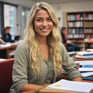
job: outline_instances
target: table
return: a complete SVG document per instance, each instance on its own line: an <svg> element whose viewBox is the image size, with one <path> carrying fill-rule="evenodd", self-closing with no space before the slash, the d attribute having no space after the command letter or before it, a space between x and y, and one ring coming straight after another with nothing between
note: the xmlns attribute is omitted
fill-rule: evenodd
<svg viewBox="0 0 93 93"><path fill-rule="evenodd" d="M39 93L79 93L81 92L75 92L62 90L56 90L48 89L42 88L44 89L40 89ZM37 90L28 90L30 91L20 92L23 93L37 93L39 92L34 92ZM91 82L92 84L93 81L87 80L83 80L83 82ZM92 93L93 93L93 91L89 92Z"/></svg>
<svg viewBox="0 0 93 93"><path fill-rule="evenodd" d="M62 90L57 90L47 89L43 88L45 89L42 89L38 92L41 93L81 93L79 92L75 92ZM30 91L20 92L23 93L39 93L35 91L37 90L28 90ZM93 93L93 89L92 91L89 93Z"/></svg>
<svg viewBox="0 0 93 93"><path fill-rule="evenodd" d="M78 92L73 92L67 91L61 90L63 91L57 90L53 91L55 90L53 90L41 89L39 93L80 93ZM35 93L35 90L28 90L30 91L20 92L23 93ZM38 92L37 91L37 93L38 93Z"/></svg>
<svg viewBox="0 0 93 93"><path fill-rule="evenodd" d="M93 40L89 39L91 40L78 40L80 41L76 40L72 40L73 43L81 45L83 48L83 50L85 50L89 44L93 45Z"/></svg>
<svg viewBox="0 0 93 93"><path fill-rule="evenodd" d="M6 47L2 46L4 47L0 47L1 52L2 50L6 50L5 56L7 59L10 58L9 54L10 52L15 50L17 46L18 45L12 44L9 46L4 46Z"/></svg>

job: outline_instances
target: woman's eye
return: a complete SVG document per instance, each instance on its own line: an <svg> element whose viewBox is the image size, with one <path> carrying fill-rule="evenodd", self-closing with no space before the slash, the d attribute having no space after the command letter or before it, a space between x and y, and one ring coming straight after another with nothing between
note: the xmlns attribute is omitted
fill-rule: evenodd
<svg viewBox="0 0 93 93"><path fill-rule="evenodd" d="M36 21L41 22L43 20L41 19L36 19Z"/></svg>
<svg viewBox="0 0 93 93"><path fill-rule="evenodd" d="M52 19L50 18L46 19L49 21L52 21Z"/></svg>

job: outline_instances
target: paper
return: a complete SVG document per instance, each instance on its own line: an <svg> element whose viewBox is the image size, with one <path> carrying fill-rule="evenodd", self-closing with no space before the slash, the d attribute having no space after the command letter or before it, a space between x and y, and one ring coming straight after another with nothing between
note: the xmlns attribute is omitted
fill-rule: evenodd
<svg viewBox="0 0 93 93"><path fill-rule="evenodd" d="M0 47L7 47L11 46L11 43L8 43L4 44L0 44Z"/></svg>
<svg viewBox="0 0 93 93"><path fill-rule="evenodd" d="M79 68L79 71L93 71L93 68Z"/></svg>
<svg viewBox="0 0 93 93"><path fill-rule="evenodd" d="M91 76L93 75L93 72L83 72L85 73L81 73L82 77L86 77Z"/></svg>
<svg viewBox="0 0 93 93"><path fill-rule="evenodd" d="M93 52L93 49L85 49L88 51Z"/></svg>
<svg viewBox="0 0 93 93"><path fill-rule="evenodd" d="M93 60L89 60L85 61L75 61L76 64L83 65L93 65Z"/></svg>
<svg viewBox="0 0 93 93"><path fill-rule="evenodd" d="M84 56L77 55L74 57L78 58L87 59L93 59L93 56Z"/></svg>
<svg viewBox="0 0 93 93"><path fill-rule="evenodd" d="M91 56L92 55L93 57L93 52L81 51L82 52L77 52L77 55L85 56L89 56L87 55Z"/></svg>
<svg viewBox="0 0 93 93"><path fill-rule="evenodd" d="M71 52L68 52L69 55L73 55L77 53L74 51Z"/></svg>
<svg viewBox="0 0 93 93"><path fill-rule="evenodd" d="M65 90L77 92L89 93L93 88L93 83L83 82L79 82L66 80L63 79L59 81L50 85L46 88L51 89Z"/></svg>

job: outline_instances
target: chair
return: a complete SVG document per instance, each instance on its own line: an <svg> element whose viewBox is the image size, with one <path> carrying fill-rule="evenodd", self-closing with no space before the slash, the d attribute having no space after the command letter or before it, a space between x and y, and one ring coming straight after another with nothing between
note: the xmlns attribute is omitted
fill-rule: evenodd
<svg viewBox="0 0 93 93"><path fill-rule="evenodd" d="M15 59L7 59L4 61L0 61L0 93L9 93L9 90L12 84L12 68L14 60Z"/></svg>

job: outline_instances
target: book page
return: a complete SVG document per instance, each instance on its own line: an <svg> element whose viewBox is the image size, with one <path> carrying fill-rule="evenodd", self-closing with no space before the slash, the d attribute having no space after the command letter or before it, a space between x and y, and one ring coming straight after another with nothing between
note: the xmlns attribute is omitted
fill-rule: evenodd
<svg viewBox="0 0 93 93"><path fill-rule="evenodd" d="M81 73L82 77L87 77L93 75L93 72L85 72Z"/></svg>
<svg viewBox="0 0 93 93"><path fill-rule="evenodd" d="M93 83L83 82L79 82L66 80L63 79L59 81L50 85L46 88L51 89L65 90L78 92L89 93L93 88Z"/></svg>
<svg viewBox="0 0 93 93"><path fill-rule="evenodd" d="M93 71L93 68L79 68L79 71Z"/></svg>
<svg viewBox="0 0 93 93"><path fill-rule="evenodd" d="M93 60L85 60L87 61L83 60L85 61L75 61L76 64L83 65L93 65Z"/></svg>

